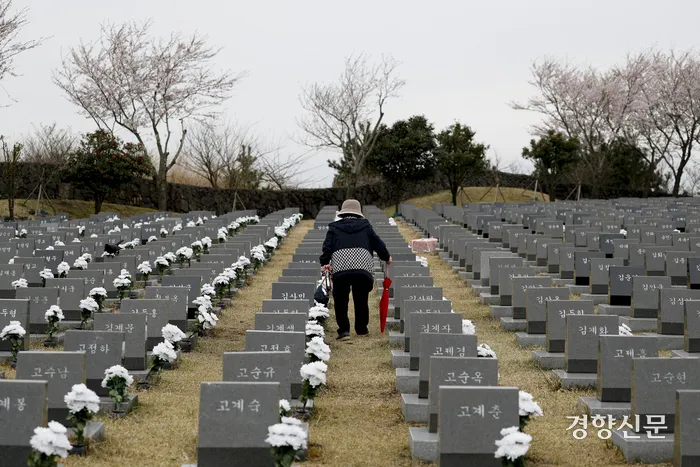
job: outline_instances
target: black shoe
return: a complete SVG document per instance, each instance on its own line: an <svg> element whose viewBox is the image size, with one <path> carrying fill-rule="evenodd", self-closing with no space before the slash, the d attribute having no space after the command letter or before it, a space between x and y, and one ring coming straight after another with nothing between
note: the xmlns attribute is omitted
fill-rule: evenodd
<svg viewBox="0 0 700 467"><path fill-rule="evenodd" d="M365 331L356 331L356 334L359 336L365 336L369 335L369 331L367 330L363 330Z"/></svg>
<svg viewBox="0 0 700 467"><path fill-rule="evenodd" d="M350 333L348 332L344 332L338 334L337 340L344 340L349 339L350 335Z"/></svg>

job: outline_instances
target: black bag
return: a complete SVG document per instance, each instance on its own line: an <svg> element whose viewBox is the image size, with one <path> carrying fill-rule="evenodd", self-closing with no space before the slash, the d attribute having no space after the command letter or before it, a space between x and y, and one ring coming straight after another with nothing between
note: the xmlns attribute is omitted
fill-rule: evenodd
<svg viewBox="0 0 700 467"><path fill-rule="evenodd" d="M330 289L331 291L330 282L330 278L328 273L323 273L321 280L319 282L314 294L314 301L328 308L328 306L330 299Z"/></svg>

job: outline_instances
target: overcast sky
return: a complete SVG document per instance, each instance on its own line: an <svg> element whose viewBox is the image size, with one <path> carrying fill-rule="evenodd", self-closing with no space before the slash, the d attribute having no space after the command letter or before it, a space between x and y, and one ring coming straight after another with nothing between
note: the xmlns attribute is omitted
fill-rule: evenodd
<svg viewBox="0 0 700 467"><path fill-rule="evenodd" d="M473 127L478 137L505 161L519 161L522 147L529 142L529 128L539 117L509 108L508 101L526 99L533 90L528 84L530 63L545 54L603 68L624 58L625 54L653 46L683 48L698 46L697 22L700 17L700 2L693 0L676 1L626 0L479 0L390 1L386 0L323 1L125 0L114 2L87 0L15 0L15 8L29 7L29 23L22 37L51 36L42 46L21 56L16 62L18 77L6 79L2 84L16 102L0 111L3 115L0 133L16 137L31 130L32 125L56 123L82 133L93 129L91 122L82 118L51 81L51 73L71 46L98 38L102 21L154 20L153 33L164 36L174 31L206 33L211 44L224 47L217 60L220 68L248 73L224 107L228 118L254 126L256 133L266 140L286 140L298 133L296 120L302 113L297 97L302 83L335 80L343 69L344 57L362 51L379 59L382 53L390 54L401 63L399 73L407 82L399 98L387 103L386 122L424 113L438 130L458 120ZM317 154L309 166L318 169L316 186L330 185L333 173L324 161L336 153ZM290 141L285 148L293 154L304 150Z"/></svg>

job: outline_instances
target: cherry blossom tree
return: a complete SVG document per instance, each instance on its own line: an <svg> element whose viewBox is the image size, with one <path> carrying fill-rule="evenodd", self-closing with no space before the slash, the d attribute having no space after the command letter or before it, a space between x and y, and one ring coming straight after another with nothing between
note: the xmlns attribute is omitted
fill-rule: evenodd
<svg viewBox="0 0 700 467"><path fill-rule="evenodd" d="M0 81L8 76L15 76L14 62L16 57L22 53L35 48L42 44L45 39L21 40L19 38L20 31L28 24L26 15L29 9L25 8L18 11L13 11L13 0L0 0Z"/></svg>

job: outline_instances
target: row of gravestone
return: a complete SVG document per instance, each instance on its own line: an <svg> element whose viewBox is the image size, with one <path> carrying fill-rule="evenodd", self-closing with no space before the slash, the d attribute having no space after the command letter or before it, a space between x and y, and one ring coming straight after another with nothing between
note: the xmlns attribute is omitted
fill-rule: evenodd
<svg viewBox="0 0 700 467"><path fill-rule="evenodd" d="M500 460L495 458L496 444L502 429L518 425L518 388L498 386L498 361L494 358L478 358L477 337L469 323L464 323L461 314L452 311L452 302L443 296L442 288L435 286L429 267L413 253L396 227L388 224L381 211L366 206L365 213L391 253L393 260L391 265L377 268L377 275L384 275L391 280L388 328L392 345L392 362L396 372L396 386L401 398L402 413L405 421L414 425L409 430L409 447L413 458L425 462L438 462L442 465L501 465ZM379 278L377 291L383 294L383 279Z"/></svg>
<svg viewBox="0 0 700 467"><path fill-rule="evenodd" d="M272 283L272 297L263 301L260 311L254 314L254 328L245 331L245 351L223 353L223 377L221 382L201 382L197 455L197 467L240 466L275 466L274 459L265 440L270 426L280 422L280 400L288 401L293 411L312 408L313 404L299 402L302 391L302 381L299 369L306 360L306 327L320 269L317 262L320 251L319 241L326 232L311 230L298 246L290 262L276 282ZM303 451L296 454L303 460L307 453ZM304 428L308 434L308 424L302 424Z"/></svg>
<svg viewBox="0 0 700 467"><path fill-rule="evenodd" d="M103 407L111 406L108 394L101 384L105 369L115 365L124 365L136 379L145 374L147 353L154 341L161 340L160 329L169 322L187 329L188 291L185 284L161 287L145 287L146 299L122 301L119 313L100 313L95 315L95 330L70 330L65 333L63 352L20 351L18 356L16 380L0 380L3 401L7 401L7 411L2 411L2 426L12 426L14 430L4 430L0 438L0 448L3 452L4 465L26 465L26 456L29 450L29 438L34 427L45 425L50 419L65 423L66 410L63 397L74 384L84 383L101 397ZM29 322L29 311L33 302L25 298L0 299L0 322L21 320L23 325ZM292 210L269 215L262 224L273 230ZM199 291L204 278L197 274L197 283L191 285ZM48 283L48 288L32 287L23 290L53 290ZM129 409L136 404L137 397L133 396L129 403ZM218 219L239 218L236 213ZM192 217L191 213L183 217L183 222ZM248 229L239 234L245 238ZM56 281L69 281L72 279L56 279ZM196 213L197 220L203 213ZM239 237L231 237L232 242Z"/></svg>
<svg viewBox="0 0 700 467"><path fill-rule="evenodd" d="M482 302L491 304L491 313L506 329L516 331L517 342L523 346L539 345L547 350L533 350L533 358L542 368L551 369L564 387L596 387L597 397L581 397L579 407L589 416L641 419L641 423L609 426L609 434L630 462L661 462L673 457L675 439L677 460L696 454L682 439L700 435L700 427L690 418L677 418L684 409L680 403L700 389L699 360L695 358L658 359L658 349L686 349L675 353L674 357L692 357L697 327L700 294L688 287L689 271L668 266L690 263L692 253L686 247L700 240L695 231L686 233L672 230L694 229L693 223L679 224L692 216L675 214L685 209L696 213L698 207L674 203L667 206L669 216L644 232L653 231L655 239L676 243L648 247L644 263L631 265L633 256L615 257L615 249L604 251L607 240L591 216L580 216L586 205L555 205L465 206L460 217L455 207L442 207L442 212L462 225L449 224L434 211L423 211L409 207L402 212L425 228L426 232L437 237L443 250L440 254L481 296ZM609 219L602 219L602 224L611 223L608 230L620 229L616 235L623 237L647 219L645 208L630 219L625 208L617 206ZM627 244L626 251L644 247L634 238L612 239L613 244ZM618 335L618 324L628 326L622 332L655 330L640 336ZM560 225L563 238L547 234L549 225ZM605 207L595 202L595 216L606 214ZM674 258L664 266L663 255ZM570 300L572 294L581 295L581 300ZM681 391L692 391L683 400ZM523 240L534 248L521 247ZM541 249L549 255L532 253ZM564 214L567 208L578 212Z"/></svg>

